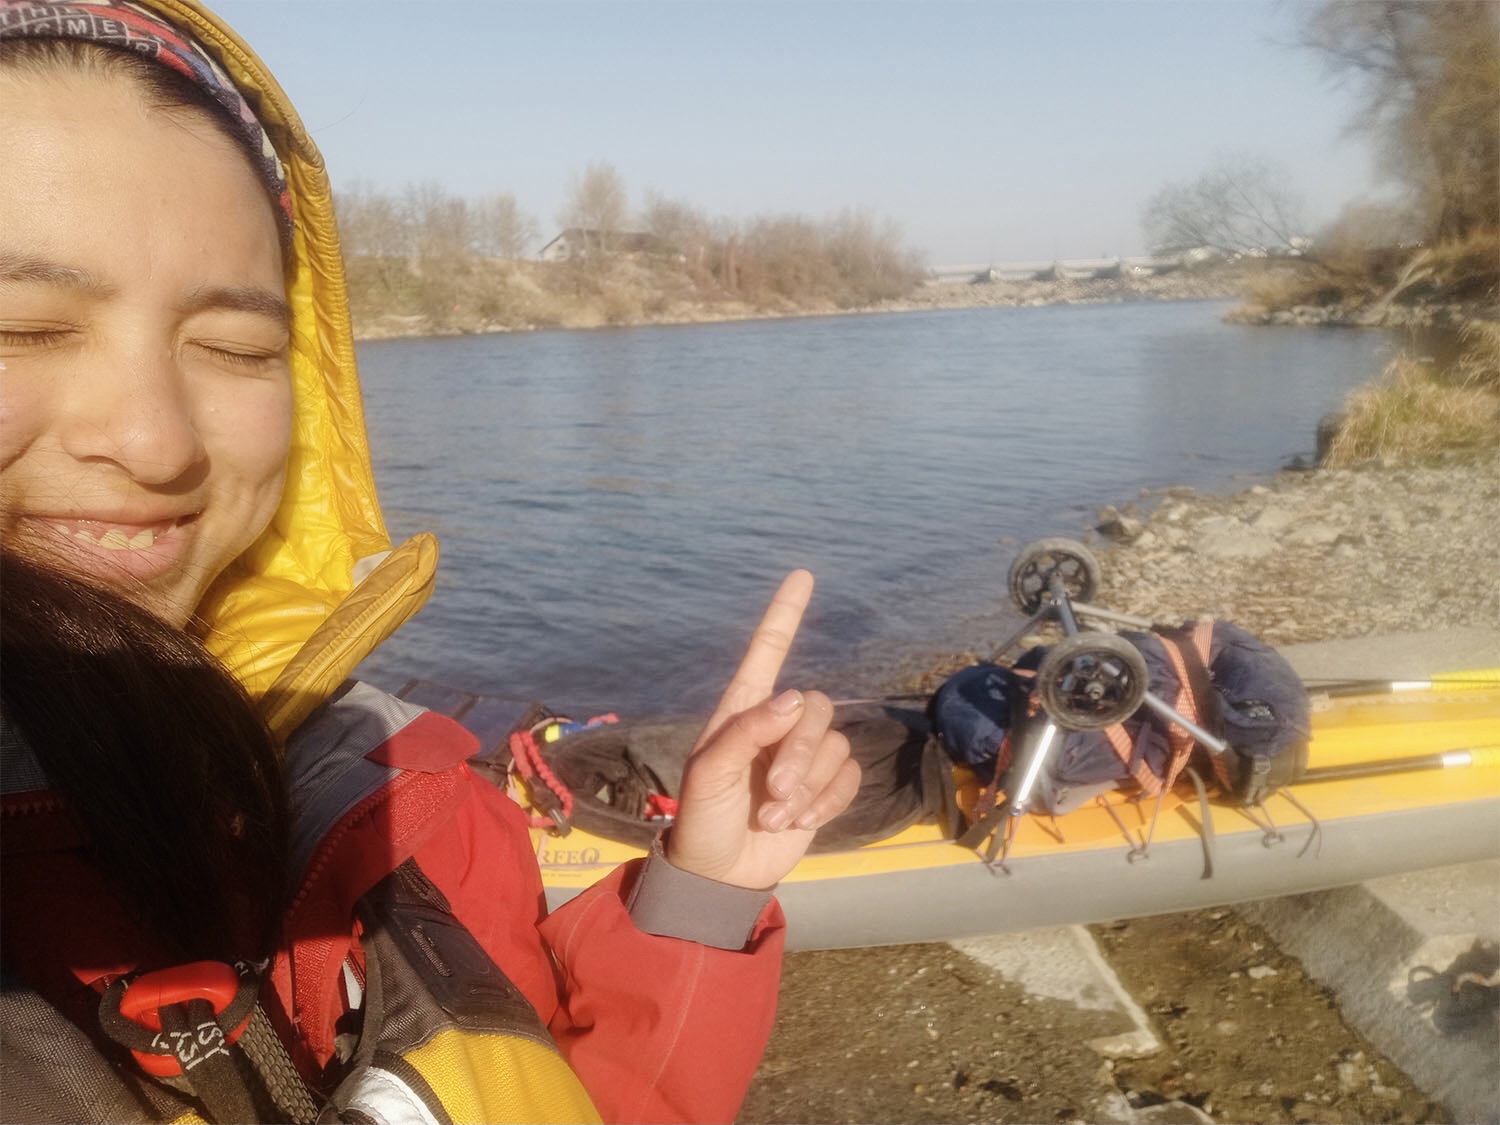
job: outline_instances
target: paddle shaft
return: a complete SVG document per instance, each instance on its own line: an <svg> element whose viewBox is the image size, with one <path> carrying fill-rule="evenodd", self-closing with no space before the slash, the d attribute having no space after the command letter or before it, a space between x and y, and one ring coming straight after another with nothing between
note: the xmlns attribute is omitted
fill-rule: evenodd
<svg viewBox="0 0 1500 1125"><path fill-rule="evenodd" d="M1409 680L1351 680L1308 687L1311 692L1334 698L1367 695L1394 694L1416 691L1430 691L1441 692L1485 689L1500 686L1500 669L1483 669L1433 675L1429 679Z"/></svg>
<svg viewBox="0 0 1500 1125"><path fill-rule="evenodd" d="M1477 760L1494 752L1494 748L1477 748L1446 751L1432 754L1309 769L1295 779L1293 784L1377 776L1404 772L1461 767L1476 764Z"/></svg>

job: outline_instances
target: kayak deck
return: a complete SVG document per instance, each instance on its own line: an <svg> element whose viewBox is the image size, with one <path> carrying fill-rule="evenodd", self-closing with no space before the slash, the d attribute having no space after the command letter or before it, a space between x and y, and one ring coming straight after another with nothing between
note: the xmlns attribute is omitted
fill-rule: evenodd
<svg viewBox="0 0 1500 1125"><path fill-rule="evenodd" d="M1314 714L1309 766L1314 768L1385 760L1471 748L1488 748L1469 766L1414 771L1291 786L1291 794L1325 827L1335 821L1500 798L1500 691L1454 696L1396 696L1338 701ZM1008 859L1017 862L1026 857L1109 850L1122 862L1149 830L1156 802L1116 793L1055 819L1033 814L1019 818ZM980 863L977 853L944 837L937 824L923 823L861 848L806 856L784 883ZM583 889L616 863L643 853L639 849L574 830L562 838L536 829L538 853L548 887ZM1181 840L1200 841L1203 809L1185 780L1163 799L1152 842L1153 847ZM1286 793L1276 793L1264 810L1297 848L1314 827ZM1244 810L1212 799L1208 805L1216 838L1245 833L1261 837L1265 830ZM960 808L971 817L979 788L967 770L957 766Z"/></svg>
<svg viewBox="0 0 1500 1125"><path fill-rule="evenodd" d="M1158 802L1116 792L1058 818L1031 814L1017 818L1003 870L945 835L941 825L924 821L861 848L807 855L778 887L794 948L819 948L945 939L1046 925L1095 921L1223 904L1344 885L1379 876L1500 855L1500 689L1343 697L1315 705L1308 766L1315 771L1469 750L1464 764L1293 784L1251 811L1211 796L1205 804L1185 779ZM644 854L641 848L574 828L565 834L533 828L533 840L549 902L554 906L580 892L618 864ZM408 699L459 717L488 747L498 744L518 716L516 705L427 685L403 692ZM981 788L964 766L954 767L960 810L970 819ZM1205 843L1205 812L1213 839Z"/></svg>

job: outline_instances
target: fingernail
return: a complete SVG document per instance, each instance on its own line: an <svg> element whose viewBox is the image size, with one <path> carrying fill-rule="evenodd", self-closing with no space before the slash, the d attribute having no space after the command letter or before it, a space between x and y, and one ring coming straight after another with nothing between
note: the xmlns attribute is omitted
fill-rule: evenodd
<svg viewBox="0 0 1500 1125"><path fill-rule="evenodd" d="M764 828L770 831L779 831L787 825L791 818L790 809L784 805L772 805L763 810L761 817L761 822Z"/></svg>
<svg viewBox="0 0 1500 1125"><path fill-rule="evenodd" d="M798 780L798 775L794 769L787 767L782 767L772 771L768 778L768 786L774 795L780 798L785 798L792 795Z"/></svg>
<svg viewBox="0 0 1500 1125"><path fill-rule="evenodd" d="M803 704L803 698L800 692L795 690L787 690L772 700L769 707L773 713L784 715L792 713Z"/></svg>

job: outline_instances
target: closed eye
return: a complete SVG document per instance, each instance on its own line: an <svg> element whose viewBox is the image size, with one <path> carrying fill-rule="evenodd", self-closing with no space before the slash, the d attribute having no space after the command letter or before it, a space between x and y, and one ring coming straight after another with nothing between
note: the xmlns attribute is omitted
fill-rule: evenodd
<svg viewBox="0 0 1500 1125"><path fill-rule="evenodd" d="M196 346L209 353L215 360L233 366L258 370L283 361L285 357L285 349L268 350L229 342L206 340L194 341Z"/></svg>
<svg viewBox="0 0 1500 1125"><path fill-rule="evenodd" d="M73 330L68 328L47 328L25 329L8 328L0 330L0 346L31 349L44 348L63 342L72 335Z"/></svg>

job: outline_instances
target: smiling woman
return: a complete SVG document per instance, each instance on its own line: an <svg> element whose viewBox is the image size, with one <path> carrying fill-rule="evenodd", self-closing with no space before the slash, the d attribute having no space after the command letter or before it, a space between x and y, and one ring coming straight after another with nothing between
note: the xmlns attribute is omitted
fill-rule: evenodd
<svg viewBox="0 0 1500 1125"><path fill-rule="evenodd" d="M185 626L212 581L260 535L278 506L290 445L292 398L288 360L289 323L276 221L266 193L241 149L202 106L162 108L137 81L121 82L113 51L77 46L69 69L29 70L24 43L0 73L0 93L8 108L0 129L0 224L6 232L0 258L0 357L7 367L0 402L6 424L0 435L0 530L8 540L23 539L71 570L102 579L174 625Z"/></svg>
<svg viewBox="0 0 1500 1125"><path fill-rule="evenodd" d="M720 1120L734 1117L772 1023L785 924L770 891L857 790L858 774L822 694L776 690L776 679L813 587L803 570L783 583L689 762L676 822L648 860L626 864L552 915L520 808L466 764L476 740L456 724L344 677L428 596L437 555L431 535L392 547L375 498L330 191L320 157L280 90L245 45L193 0L0 0L0 545L7 560L0 625L4 896L0 1120Z"/></svg>

